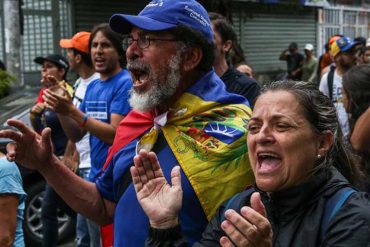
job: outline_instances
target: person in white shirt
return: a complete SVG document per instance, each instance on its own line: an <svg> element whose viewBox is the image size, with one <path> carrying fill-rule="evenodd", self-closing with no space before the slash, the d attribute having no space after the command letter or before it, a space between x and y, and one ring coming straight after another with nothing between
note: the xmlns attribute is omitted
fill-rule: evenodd
<svg viewBox="0 0 370 247"><path fill-rule="evenodd" d="M60 40L60 46L67 49L67 56L71 69L77 73L80 77L75 81L74 90L73 104L78 108L82 100L84 99L87 87L92 81L100 78L99 74L95 72L89 52L89 41L91 34L91 32L77 32L71 39L64 39ZM91 167L89 133L87 132L82 139L74 144L72 141L69 141L64 157L65 163L71 170L76 171L78 170L80 176L86 180L88 180ZM96 247L101 247L100 232L100 227L96 224L78 213L77 217L76 236L76 242L78 247L83 247L87 246Z"/></svg>
<svg viewBox="0 0 370 247"><path fill-rule="evenodd" d="M322 92L332 100L337 110L338 118L343 136L346 139L349 134L348 114L346 112L343 103L342 77L351 67L355 66L357 59L358 53L356 49L357 42L354 42L351 38L344 36L337 38L331 45L330 50L335 63L335 66L332 65L328 72L321 78L319 89Z"/></svg>

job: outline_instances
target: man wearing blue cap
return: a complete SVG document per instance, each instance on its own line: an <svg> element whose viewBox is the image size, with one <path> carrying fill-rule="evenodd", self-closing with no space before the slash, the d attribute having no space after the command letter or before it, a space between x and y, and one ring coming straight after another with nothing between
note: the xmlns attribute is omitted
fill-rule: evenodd
<svg viewBox="0 0 370 247"><path fill-rule="evenodd" d="M342 76L351 68L356 65L357 58L358 54L356 47L359 43L354 41L350 38L346 36L342 36L334 41L331 45L330 50L332 57L334 58L335 66L331 66L329 72L323 75L321 79L319 90L332 99L332 100L336 107L339 121L341 128L342 133L344 138L349 135L349 130L348 115L345 110L343 103L342 84Z"/></svg>
<svg viewBox="0 0 370 247"><path fill-rule="evenodd" d="M169 180L172 168L180 164L181 170L184 203L180 212L180 224L189 243L199 240L208 221L219 205L232 195L253 183L253 175L249 164L246 143L246 125L249 120L251 113L248 103L243 97L228 93L223 83L213 70L213 35L209 18L205 9L195 0L156 0L149 3L137 16L120 14L113 15L110 20L110 26L114 31L129 35L127 39L127 66L131 73L133 84L129 101L133 109L120 124L104 166L105 172L94 184L80 179L62 166L58 160L47 152L51 148L48 141L49 132L45 131L40 138L16 120L7 123L21 130L22 138L19 133L12 131L0 131L0 137L10 137L16 141L17 149L8 148L8 158L39 171L63 198L78 212L102 224L114 222L114 246L143 246L149 230L149 221L137 200L136 193L131 180L130 168L133 164L133 157L143 149L156 152L161 163L164 176ZM41 139L36 145L28 145L29 141L36 142L35 139ZM161 225L155 224L151 227L165 227L166 221Z"/></svg>

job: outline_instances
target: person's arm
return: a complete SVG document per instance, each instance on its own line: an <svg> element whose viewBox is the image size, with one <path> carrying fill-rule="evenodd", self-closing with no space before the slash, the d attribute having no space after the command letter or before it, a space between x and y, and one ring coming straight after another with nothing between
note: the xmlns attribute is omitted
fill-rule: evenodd
<svg viewBox="0 0 370 247"><path fill-rule="evenodd" d="M64 131L70 140L74 142L80 141L87 131L94 135L101 140L108 144L112 146L117 126L118 128L119 122L126 116L122 115L113 113L110 116L110 123L106 123L95 119L90 117L86 118L85 114L80 110L73 105L71 99L65 94L61 95L54 92L48 89L44 93L44 99L48 106L50 108L57 113Z"/></svg>
<svg viewBox="0 0 370 247"><path fill-rule="evenodd" d="M13 246L14 241L17 222L17 212L19 200L18 196L15 194L0 194L0 246L3 247L9 247Z"/></svg>
<svg viewBox="0 0 370 247"><path fill-rule="evenodd" d="M317 73L319 65L318 67L318 64L320 63L316 62L313 67L313 70L311 75L309 79L308 78L308 82L315 83L316 83L317 77Z"/></svg>
<svg viewBox="0 0 370 247"><path fill-rule="evenodd" d="M169 246L182 247L189 246L183 233L180 224L174 227L169 229L160 229L150 228L145 244L146 247L164 247ZM228 200L220 206L212 217L202 235L201 240L195 243L192 247L211 247L220 245L219 240L220 238L226 234L223 231L220 226L222 224L220 223L221 215L224 213L226 204L229 202Z"/></svg>
<svg viewBox="0 0 370 247"><path fill-rule="evenodd" d="M330 65L325 67L321 70L319 77L320 76L319 80L320 79L321 80L325 74L329 72L330 70Z"/></svg>
<svg viewBox="0 0 370 247"><path fill-rule="evenodd" d="M367 151L370 150L370 106L358 119L356 122L350 138L351 146L352 144L353 149L359 152Z"/></svg>
<svg viewBox="0 0 370 247"><path fill-rule="evenodd" d="M84 180L68 169L52 152L52 146L50 136L51 132L50 128L44 129L40 135L33 131L20 121L16 120L8 120L7 123L20 131L8 130L0 131L0 138L8 138L15 141L7 145L7 157L9 161L15 161L25 167L31 169L37 170L64 200L67 204L77 212L87 217L100 224L107 224L112 222L115 207L115 203L102 198L95 184Z"/></svg>
<svg viewBox="0 0 370 247"><path fill-rule="evenodd" d="M287 59L287 55L289 54L289 50L287 49L283 51L282 52L279 57L279 60L286 61Z"/></svg>
<svg viewBox="0 0 370 247"><path fill-rule="evenodd" d="M304 59L303 55L299 57L301 58L300 59L298 63L299 63L297 68L289 73L294 77L296 77L302 73L302 69L304 61Z"/></svg>
<svg viewBox="0 0 370 247"><path fill-rule="evenodd" d="M79 164L79 157L78 152L76 148L76 146L73 142L69 140L67 143L63 157L63 159L62 160L65 165L74 172L76 172L78 168Z"/></svg>
<svg viewBox="0 0 370 247"><path fill-rule="evenodd" d="M319 90L325 95L329 97L328 79L328 73L327 73L321 78L319 86Z"/></svg>
<svg viewBox="0 0 370 247"><path fill-rule="evenodd" d="M37 103L31 108L30 113L30 121L31 125L36 132L40 133L44 127L41 118L42 120L42 114L45 108L43 103Z"/></svg>

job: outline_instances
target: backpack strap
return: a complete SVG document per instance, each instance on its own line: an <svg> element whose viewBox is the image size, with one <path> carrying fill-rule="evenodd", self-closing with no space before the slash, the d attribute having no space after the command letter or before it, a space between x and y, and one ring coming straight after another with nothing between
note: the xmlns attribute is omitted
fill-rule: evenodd
<svg viewBox="0 0 370 247"><path fill-rule="evenodd" d="M322 241L330 223L330 222L334 217L339 210L353 193L356 192L353 188L349 187L344 187L335 192L334 194L327 199L321 224L320 235L321 243Z"/></svg>
<svg viewBox="0 0 370 247"><path fill-rule="evenodd" d="M242 205L245 201L245 197L246 198L250 197L252 193L256 191L253 187L247 189L246 190L235 195L228 200L225 207L221 213L220 222L221 223L225 220L225 216L224 215L227 210L230 209L236 210L238 212Z"/></svg>
<svg viewBox="0 0 370 247"><path fill-rule="evenodd" d="M328 83L329 97L332 101L333 99L333 91L334 75L336 67L332 65L330 65L330 68L327 79Z"/></svg>

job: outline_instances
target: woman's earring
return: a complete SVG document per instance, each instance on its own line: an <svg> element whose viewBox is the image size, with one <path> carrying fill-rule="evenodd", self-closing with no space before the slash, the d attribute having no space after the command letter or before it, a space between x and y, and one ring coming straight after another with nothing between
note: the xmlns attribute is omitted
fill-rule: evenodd
<svg viewBox="0 0 370 247"><path fill-rule="evenodd" d="M317 155L317 159L321 159L322 156L319 154Z"/></svg>

